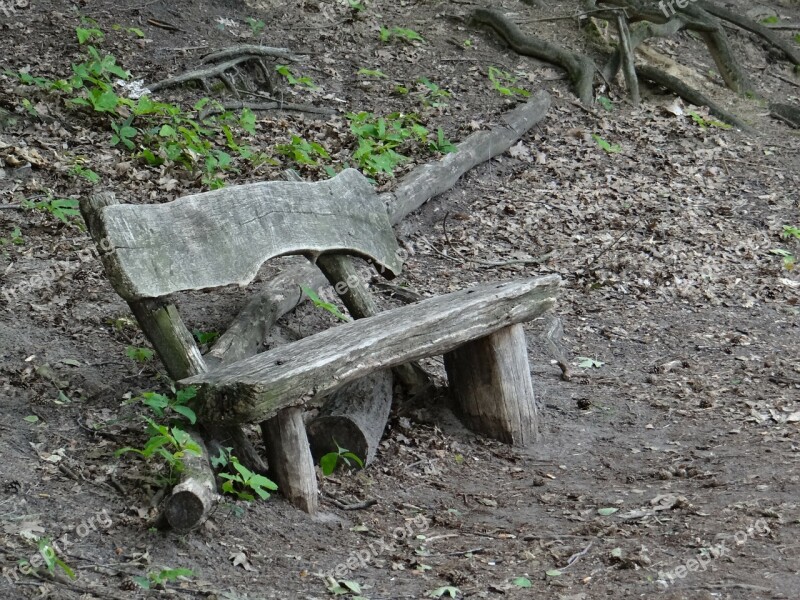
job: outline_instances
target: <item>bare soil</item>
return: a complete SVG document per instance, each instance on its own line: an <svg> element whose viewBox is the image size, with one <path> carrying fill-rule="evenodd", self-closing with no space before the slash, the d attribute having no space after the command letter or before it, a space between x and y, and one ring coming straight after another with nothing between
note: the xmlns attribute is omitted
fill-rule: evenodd
<svg viewBox="0 0 800 600"><path fill-rule="evenodd" d="M10 77L0 74L0 104L19 118L0 132L0 239L19 226L23 243L2 245L0 309L0 514L1 594L7 598L331 598L324 575L358 583L366 599L422 598L447 585L461 598L528 597L580 600L607 598L715 599L800 598L800 280L771 249L800 253L799 241L779 237L784 225L800 226L800 140L755 99L734 99L723 87L701 42L686 34L655 45L707 78L708 91L755 126L757 137L698 123L664 109L674 100L650 89L641 108L632 110L618 88L603 93L614 101L613 111L579 109L560 70L511 53L489 32L474 29L463 19L471 7L461 2L370 2L358 15L344 2L118 2L34 0L0 19L4 68L61 78L83 54L73 34L81 15L93 18L107 35L100 47L147 83L193 68L208 51L244 42L287 47L311 57L296 69L314 80L319 90L286 89L287 100L352 111L417 113L430 130L440 127L453 142L490 125L517 101L493 91L486 74L489 65L520 74L518 86L550 91L554 103L546 119L508 153L478 167L398 227L398 238L412 253L400 283L426 296L459 289L480 281L558 272L565 282L558 312L574 376L565 382L541 339L542 322L528 324L531 365L543 419L540 443L523 451L474 436L459 425L442 396L396 409L375 462L363 471L340 471L321 481L323 515L313 520L275 495L266 502L223 502L201 530L185 535L149 529L161 491L143 463L113 452L143 439L142 426L127 398L169 387L156 360L143 366L125 356L126 347L147 344L107 282L84 231L39 211L13 209L25 198L72 197L110 189L124 202L163 202L204 188L197 177L149 168L107 142L111 133L87 113L49 104ZM260 112L255 146L269 151L295 133L321 142L337 160L353 149L344 119ZM749 34L730 33L756 88L774 101L797 102L800 79ZM220 296L198 293L176 298L193 329L222 330L245 301L246 290L228 290ZM78 578L24 575L17 562L35 556L37 537L58 540L61 557ZM275 340L299 337L336 324L319 310L305 304L284 319ZM585 43L573 19L522 24L543 37L581 48ZM509 0L496 5L522 22L575 13L576 2L553 2L545 12ZM131 580L167 568L190 568L194 575L145 591ZM276 163L228 175L227 184L274 178L285 165ZM414 29L426 42L379 41L380 25ZM426 106L422 76L450 91L444 106ZM190 106L203 90L176 87L163 96ZM69 173L77 157L101 176L96 185ZM19 287L67 260L54 283ZM773 6L784 22L800 23L796 6ZM336 506L370 499L378 504L349 512ZM33 119L20 105L26 94L44 119ZM619 152L605 153L591 135L619 145ZM541 264L484 265L545 256ZM112 28L113 24L142 28L145 39ZM435 157L419 151L401 172ZM357 74L360 68L381 69L386 79ZM443 378L442 361L429 361L430 371ZM263 20L264 30L255 34L246 19ZM325 177L318 169L306 168L304 177ZM20 155L33 165L16 171ZM386 308L399 301L382 294Z"/></svg>

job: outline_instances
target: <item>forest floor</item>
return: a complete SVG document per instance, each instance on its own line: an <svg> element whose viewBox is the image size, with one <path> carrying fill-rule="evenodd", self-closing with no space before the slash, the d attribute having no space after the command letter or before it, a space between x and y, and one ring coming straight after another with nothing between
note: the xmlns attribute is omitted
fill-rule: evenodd
<svg viewBox="0 0 800 600"><path fill-rule="evenodd" d="M775 249L800 255L800 240L780 237L786 226L800 227L800 135L770 117L763 103L726 92L701 41L685 33L654 46L697 70L708 92L755 127L756 136L714 126L704 109L683 107L656 89L647 90L641 108L632 109L617 86L605 92L610 107L579 108L560 70L510 52L491 32L472 28L464 18L472 7L462 2L366 1L361 12L342 1L189 1L32 0L0 14L1 106L16 115L0 131L0 381L0 595L6 598L333 598L325 574L337 573L370 600L423 597L596 599L619 598L707 599L800 598L800 276ZM547 117L508 152L477 167L398 226L398 238L411 253L399 284L429 296L484 281L556 273L565 280L558 307L574 377L566 382L541 341L542 322L526 324L535 389L543 418L540 442L523 451L477 437L460 426L443 401L396 409L374 463L362 471L340 471L320 481L323 518L311 519L276 494L264 502L224 501L200 530L184 535L149 529L160 489L145 463L114 451L143 441L143 427L131 398L169 388L157 359L136 361L126 349L148 347L122 300L111 290L78 217L19 207L24 200L72 199L111 189L122 202L165 202L216 183L177 165L150 166L111 140L108 116L64 104L13 74L65 78L88 51L75 37L76 27L105 32L93 45L149 84L196 66L204 53L243 42L290 48L308 58L291 66L297 85L282 84L285 100L337 109L340 116L260 112L245 143L272 158L260 164L240 161L220 177L227 185L276 178L284 167L300 168L305 179L326 178L321 165L298 165L274 149L296 135L322 145L337 170L352 160L355 140L343 115L348 112L417 114L422 125L454 142L492 124L523 97L500 94L488 78L489 66L517 75L516 88L548 90L554 101ZM758 90L771 100L797 103L800 79L749 35L731 31L733 46ZM545 12L506 0L494 4L545 38L583 48L576 20L531 21L576 13L577 2L552 2ZM177 297L190 329L223 331L247 297L238 287L216 297L198 292ZM37 556L37 538L50 538L76 578L25 575L18 562ZM307 302L279 323L282 338L300 337L336 323ZM397 176L438 156L409 140ZM157 96L190 108L205 92L180 86ZM341 511L333 500L377 500L361 511ZM782 21L800 24L800 8L775 7ZM547 256L540 264L481 264ZM147 591L132 579L150 575L155 584ZM155 582L179 567L193 574ZM425 364L443 382L441 360ZM384 307L399 303L375 287ZM424 40L405 40L403 30L414 30ZM381 191L397 180L379 175Z"/></svg>

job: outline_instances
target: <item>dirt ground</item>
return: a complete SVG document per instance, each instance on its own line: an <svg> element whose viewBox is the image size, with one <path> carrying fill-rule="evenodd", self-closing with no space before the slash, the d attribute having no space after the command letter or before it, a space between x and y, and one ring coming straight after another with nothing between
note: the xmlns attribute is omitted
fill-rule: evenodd
<svg viewBox="0 0 800 600"><path fill-rule="evenodd" d="M168 387L157 360L143 365L126 356L126 347L148 345L91 255L88 234L41 211L15 209L24 198L73 197L113 189L122 202L162 202L205 188L199 178L143 166L122 148L108 146L109 131L87 113L49 102L7 74L0 76L0 105L19 117L0 131L0 153L7 163L0 177L0 486L0 594L5 598L332 598L326 573L357 584L369 600L424 597L597 599L608 598L717 599L800 598L800 277L772 249L800 253L800 241L780 238L784 225L800 226L800 139L755 99L737 99L724 90L703 45L687 34L654 45L704 76L708 92L754 125L757 136L698 124L689 114L675 115L673 97L648 89L640 109L632 109L615 85L613 110L579 108L559 69L513 54L492 33L473 28L463 19L472 6L463 2L366 1L360 13L343 1L135 2L32 0L0 16L2 67L57 78L83 55L73 30L88 16L107 34L98 47L148 83L196 66L201 54L241 42L287 47L311 57L294 67L320 87L286 89L289 100L350 111L417 113L430 130L440 127L454 143L491 124L518 101L493 91L486 74L490 65L519 74L518 86L552 93L551 111L512 150L470 171L451 191L432 200L398 227L399 241L412 252L399 283L428 296L491 280L555 273L565 280L557 312L573 374L566 382L542 342L543 322L526 324L535 389L543 418L540 443L523 451L477 437L460 426L442 398L396 408L375 462L363 471L340 471L320 481L322 516L312 520L276 495L264 502L223 502L202 529L183 536L148 528L161 495L143 462L113 452L142 440L143 427L128 399ZM253 145L268 151L297 133L325 144L336 161L352 142L342 117L260 112ZM800 78L750 35L731 31L733 45L758 90L774 101L798 102ZM543 37L583 47L575 20L531 21L576 13L576 2L552 2L545 12L510 0L495 4ZM246 300L246 290L231 289L215 300L200 292L176 298L192 329L222 331ZM78 577L25 575L17 564L37 554L36 537L59 541L59 556ZM336 323L307 303L280 321L282 337L300 337ZM227 184L276 178L286 161L229 173ZM193 573L145 591L132 578L181 567ZM425 42L379 41L381 26L414 29ZM166 90L163 97L190 105L204 93L186 87ZM70 261L53 283L23 285L63 261ZM433 104L420 76L451 92ZM800 8L775 6L782 22L800 23ZM101 176L94 184L70 171L78 161ZM378 501L365 510L341 511L335 502ZM417 152L401 173L436 157ZM591 135L619 145L619 152L604 152ZM32 118L20 104L27 95L42 118ZM537 263L490 266L484 264L545 257ZM357 74L361 68L380 69L387 79ZM18 171L7 157L35 158ZM426 365L443 382L441 359ZM321 171L306 167L304 177L325 177ZM144 39L124 30L140 27ZM398 301L381 294L386 308ZM379 177L382 190L395 181Z"/></svg>

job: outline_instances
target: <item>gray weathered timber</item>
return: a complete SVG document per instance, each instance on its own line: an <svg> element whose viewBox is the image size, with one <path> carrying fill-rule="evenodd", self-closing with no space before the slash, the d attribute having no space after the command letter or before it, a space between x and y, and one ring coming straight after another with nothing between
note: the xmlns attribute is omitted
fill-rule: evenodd
<svg viewBox="0 0 800 600"><path fill-rule="evenodd" d="M456 152L447 154L439 161L422 165L416 168L398 182L397 188L393 191L382 195L389 207L391 224L396 224L431 198L440 194L454 186L458 179L471 168L506 151L528 130L543 119L549 108L551 100L548 93L540 91L527 102L504 114L499 119L499 125L489 130L473 133L456 146Z"/></svg>
<svg viewBox="0 0 800 600"><path fill-rule="evenodd" d="M351 253L374 261L394 274L400 273L401 265L385 206L365 177L353 169L346 169L330 180L311 183L274 181L243 185L187 196L166 204L154 205L115 204L100 210L94 227L115 249L101 256L116 293L128 300L163 296L177 291L219 287L230 284L245 285L251 281L262 264L272 257L290 254L304 254L311 257L327 252Z"/></svg>
<svg viewBox="0 0 800 600"><path fill-rule="evenodd" d="M216 480L209 461L208 451L202 439L196 432L188 431L194 443L199 446L201 451L199 455L187 452L183 458L184 468L181 474L181 481L175 485L166 502L164 513L167 521L172 528L181 532L190 530L202 524L218 499Z"/></svg>
<svg viewBox="0 0 800 600"><path fill-rule="evenodd" d="M524 331L521 324L516 324L463 345L444 356L450 389L459 406L459 416L467 427L475 432L503 442L523 447L535 441L537 432L537 413L531 378Z"/></svg>
<svg viewBox="0 0 800 600"><path fill-rule="evenodd" d="M182 380L181 385L199 385L200 389L194 407L200 419L217 422L257 422L268 418L284 407L303 404L309 397L328 392L375 371L434 355L444 354L471 340L487 335L504 327L533 319L554 306L560 280L556 274L542 277L502 283L488 284L430 299L369 318L347 323L219 369Z"/></svg>
<svg viewBox="0 0 800 600"><path fill-rule="evenodd" d="M289 407L280 411L272 418L261 423L262 434L265 444L271 474L274 478L280 492L294 505L310 514L316 513L318 508L318 489L314 464L307 438L300 407Z"/></svg>

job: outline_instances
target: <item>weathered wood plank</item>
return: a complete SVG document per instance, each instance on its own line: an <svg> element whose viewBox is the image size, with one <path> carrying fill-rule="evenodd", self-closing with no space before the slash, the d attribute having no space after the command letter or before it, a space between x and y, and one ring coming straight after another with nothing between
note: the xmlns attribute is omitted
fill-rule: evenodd
<svg viewBox="0 0 800 600"><path fill-rule="evenodd" d="M527 354L527 346L522 325L516 324L461 346L444 356L450 389L460 408L459 415L466 426L473 431L504 442L524 447L535 441L537 433L537 414Z"/></svg>
<svg viewBox="0 0 800 600"><path fill-rule="evenodd" d="M256 422L268 418L284 407L303 404L309 397L330 391L375 371L430 356L446 353L469 341L482 337L509 325L530 320L540 315L554 305L560 280L556 274L537 278L484 285L430 299L369 318L348 323L219 369L182 380L181 385L201 385L194 407L200 419L217 422Z"/></svg>
<svg viewBox="0 0 800 600"><path fill-rule="evenodd" d="M93 228L115 248L102 256L106 271L117 293L127 300L164 296L173 292L249 283L266 260L280 255L303 254L312 257L328 252L349 253L372 260L397 275L401 268L396 241L389 222L386 207L366 178L354 169L347 169L330 180L309 183L275 181L243 185L187 196L166 204L154 205L115 204L100 210Z"/></svg>

